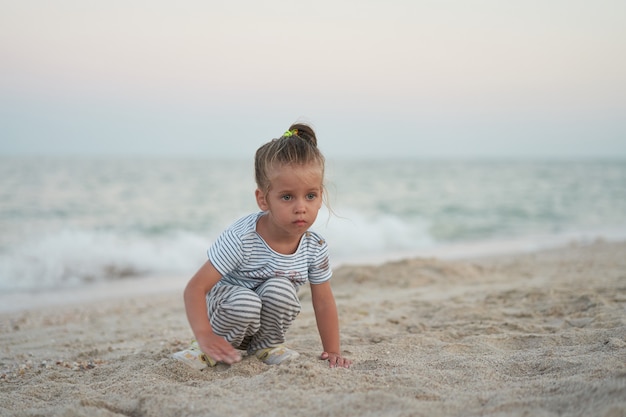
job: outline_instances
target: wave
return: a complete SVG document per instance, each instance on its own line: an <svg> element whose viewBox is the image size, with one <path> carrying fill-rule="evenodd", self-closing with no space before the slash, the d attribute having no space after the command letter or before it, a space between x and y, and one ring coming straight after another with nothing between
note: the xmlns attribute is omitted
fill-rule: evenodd
<svg viewBox="0 0 626 417"><path fill-rule="evenodd" d="M329 244L331 256L339 260L349 258L411 250L432 246L435 242L429 233L430 223L425 220L414 218L410 223L397 216L385 214L369 215L352 210L342 210L338 215L332 215L323 207L313 228L325 237Z"/></svg>
<svg viewBox="0 0 626 417"><path fill-rule="evenodd" d="M0 291L41 290L74 287L90 283L154 275L161 276L179 274L190 276L206 261L206 250L221 230L216 230L204 235L187 231L167 229L160 233L141 233L136 230L117 231L107 230L66 229L31 237L0 252ZM410 225L393 216L369 216L356 212L343 212L341 217L330 214L323 208L313 229L321 233L329 243L334 263L353 258L415 249L430 246L433 242L427 232L428 224L424 223Z"/></svg>
<svg viewBox="0 0 626 417"><path fill-rule="evenodd" d="M72 287L99 281L131 278L153 274L189 274L204 261L202 257L206 249L206 239L198 235L180 231L157 237L115 233L110 231L72 230L65 230L52 234L48 234L13 247L0 255L0 291L21 290L40 290Z"/></svg>
<svg viewBox="0 0 626 417"><path fill-rule="evenodd" d="M158 233L133 230L108 230L64 229L28 238L24 241L4 248L0 253L0 292L31 291L76 287L92 283L131 279L143 276L159 277L180 275L189 278L206 260L206 250L221 230L213 230L203 234L186 230L164 229ZM468 256L478 249L483 252L497 252L504 248L534 248L602 237L613 240L626 240L626 228L622 227L591 230L584 232L534 233L482 236L477 239L463 240L442 240L435 237L437 229L431 221L414 217L410 221L391 214L369 214L344 208L336 216L323 207L313 228L328 240L333 265L351 262L381 262L401 256Z"/></svg>

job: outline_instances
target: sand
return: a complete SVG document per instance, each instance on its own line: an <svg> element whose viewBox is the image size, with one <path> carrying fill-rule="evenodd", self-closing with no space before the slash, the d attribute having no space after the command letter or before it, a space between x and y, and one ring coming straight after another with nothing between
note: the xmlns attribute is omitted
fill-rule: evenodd
<svg viewBox="0 0 626 417"><path fill-rule="evenodd" d="M302 353L297 360L278 366L268 366L249 356L234 366L221 365L208 371L196 371L170 358L171 354L187 346L192 336L184 314L180 289L135 295L0 314L0 416L485 416L626 416L626 243L597 242L538 252L468 260L408 259L375 266L344 265L335 271L333 286L341 314L343 352L355 361L351 369L331 369L317 358L321 351L308 291L302 291L303 310L288 334L288 344Z"/></svg>

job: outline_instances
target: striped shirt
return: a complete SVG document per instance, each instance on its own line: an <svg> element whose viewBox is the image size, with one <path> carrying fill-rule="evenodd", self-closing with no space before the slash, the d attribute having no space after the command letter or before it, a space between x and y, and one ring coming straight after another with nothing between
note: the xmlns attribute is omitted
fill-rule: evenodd
<svg viewBox="0 0 626 417"><path fill-rule="evenodd" d="M222 233L207 251L209 260L223 277L215 286L228 285L235 285L253 289L257 287L269 278L282 276L288 277L297 288L308 281L313 284L322 283L330 279L332 272L329 262L327 244L323 238L315 232L307 231L302 237L295 253L287 255L279 253L270 248L260 235L256 231L257 221L265 212L257 212L244 217L238 220Z"/></svg>

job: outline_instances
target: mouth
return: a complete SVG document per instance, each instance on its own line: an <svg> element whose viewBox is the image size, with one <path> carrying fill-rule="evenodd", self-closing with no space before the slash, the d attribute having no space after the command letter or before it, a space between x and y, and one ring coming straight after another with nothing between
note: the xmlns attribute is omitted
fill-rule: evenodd
<svg viewBox="0 0 626 417"><path fill-rule="evenodd" d="M294 225L295 223L295 225L300 227L305 226L308 224L305 220L297 220L293 222Z"/></svg>

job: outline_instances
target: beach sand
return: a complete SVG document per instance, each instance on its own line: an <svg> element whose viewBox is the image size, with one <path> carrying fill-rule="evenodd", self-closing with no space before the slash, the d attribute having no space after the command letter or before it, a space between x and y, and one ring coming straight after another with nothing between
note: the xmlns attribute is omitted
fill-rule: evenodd
<svg viewBox="0 0 626 417"><path fill-rule="evenodd" d="M249 356L233 366L221 365L207 371L197 371L170 358L171 354L186 347L192 336L186 320L180 289L148 294L134 294L77 304L2 313L0 317L0 416L493 416L626 416L626 243L596 242L541 252L463 260L409 259L373 266L345 265L334 271L333 286L339 308L344 354L354 360L352 369L329 369L327 363L317 359L321 351L308 291L301 292L303 310L288 334L288 344L302 353L299 358L279 366L268 366Z"/></svg>

